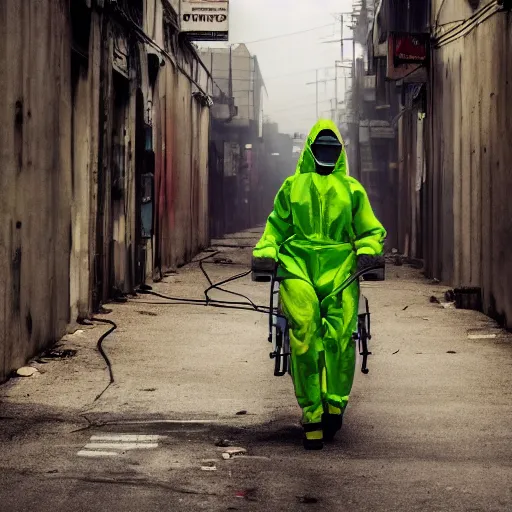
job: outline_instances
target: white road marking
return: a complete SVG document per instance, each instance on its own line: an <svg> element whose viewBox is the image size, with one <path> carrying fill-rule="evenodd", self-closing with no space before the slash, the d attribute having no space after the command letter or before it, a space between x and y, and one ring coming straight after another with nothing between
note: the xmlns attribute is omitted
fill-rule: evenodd
<svg viewBox="0 0 512 512"><path fill-rule="evenodd" d="M83 449L78 452L77 455L81 457L115 457L119 455L119 453L117 452L102 451L94 450L96 451L91 451Z"/></svg>
<svg viewBox="0 0 512 512"><path fill-rule="evenodd" d="M78 452L78 456L83 457L113 457L121 455L121 453L127 451L156 449L159 445L158 441L164 440L166 436L154 435L126 434L103 434L91 436L90 441Z"/></svg>
<svg viewBox="0 0 512 512"><path fill-rule="evenodd" d="M118 450L123 451L127 450L148 449L154 449L158 448L158 443L125 443L115 442L111 443L105 442L100 443L90 443L85 446L85 450L100 450L104 449L111 450Z"/></svg>
<svg viewBox="0 0 512 512"><path fill-rule="evenodd" d="M146 435L128 434L112 435L106 434L108 435L94 435L90 437L91 442L109 442L150 443L154 443L165 438L163 436L155 435Z"/></svg>
<svg viewBox="0 0 512 512"><path fill-rule="evenodd" d="M136 425L143 424L141 425L164 424L214 424L216 420L178 420L165 419L161 420L154 420L150 421L138 420L131 420L115 422L110 422L106 424L110 425Z"/></svg>

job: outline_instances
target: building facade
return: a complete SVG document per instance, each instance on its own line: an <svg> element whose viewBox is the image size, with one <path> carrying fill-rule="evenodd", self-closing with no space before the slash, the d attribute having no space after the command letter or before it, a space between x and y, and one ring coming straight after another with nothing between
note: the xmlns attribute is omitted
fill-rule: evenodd
<svg viewBox="0 0 512 512"><path fill-rule="evenodd" d="M177 13L166 0L4 0L0 6L0 63L4 71L1 77L0 184L1 201L0 252L0 382L39 350L61 337L69 327L101 308L101 304L113 298L121 299L150 277L188 260L202 247L208 245L208 162L209 112L212 82L193 46L179 35Z"/></svg>
<svg viewBox="0 0 512 512"><path fill-rule="evenodd" d="M377 72L376 95L384 95L390 86L399 99L399 109L392 121L397 138L397 164L394 185L396 192L389 203L397 215L397 248L408 257L424 259L427 275L455 287L472 287L481 291L483 311L508 328L512 327L512 271L508 263L512 214L508 193L511 183L510 170L512 155L506 135L509 127L507 100L511 82L509 70L512 18L510 1L502 0L485 2L476 0L427 0L413 3L400 0L381 0L376 7L376 17L370 28L369 48ZM383 70L385 81L379 81L379 65Z"/></svg>

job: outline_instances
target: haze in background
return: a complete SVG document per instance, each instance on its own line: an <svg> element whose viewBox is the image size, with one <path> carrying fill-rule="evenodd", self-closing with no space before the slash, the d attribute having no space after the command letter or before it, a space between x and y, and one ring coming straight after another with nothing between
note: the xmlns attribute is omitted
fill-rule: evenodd
<svg viewBox="0 0 512 512"><path fill-rule="evenodd" d="M268 92L268 98L264 98L264 115L279 123L280 131L290 133L298 131L308 132L316 120L315 85L306 85L307 82L314 82L316 78L315 69L330 67L319 71L319 79L334 79L334 62L341 57L340 43L321 44L322 41L340 39L340 22L334 17L338 13L351 11L351 0L257 0L230 0L230 44L246 43L252 54L257 56ZM329 117L334 104L330 102L334 97L334 80L319 84L319 116ZM339 71L339 85L338 92L340 102L344 89L344 80L341 76L351 70ZM346 41L344 54L346 59L351 58L352 52L351 41ZM307 30L302 34L260 41L259 40ZM350 36L350 30L345 28L345 37ZM323 27L316 30L310 30L317 27Z"/></svg>

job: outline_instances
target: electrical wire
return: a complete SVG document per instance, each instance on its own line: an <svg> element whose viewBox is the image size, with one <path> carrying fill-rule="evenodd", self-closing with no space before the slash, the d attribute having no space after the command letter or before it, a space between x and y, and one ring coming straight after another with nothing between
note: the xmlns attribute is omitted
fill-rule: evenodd
<svg viewBox="0 0 512 512"><path fill-rule="evenodd" d="M102 345L104 340L113 332L117 329L117 324L110 320L93 317L90 319L95 322L106 324L111 326L98 340L97 345L97 349L105 361L109 372L109 382L102 392L95 397L94 402L98 401L111 385L115 382L112 364L110 360L104 350Z"/></svg>
<svg viewBox="0 0 512 512"><path fill-rule="evenodd" d="M131 29L145 42L150 45L162 55L166 56L173 65L192 83L197 87L200 92L206 96L209 96L207 92L203 88L188 72L178 61L175 57L159 46L157 42L153 40L150 36L146 34L142 28L121 8L117 7L116 11L121 19L125 22L129 24ZM193 45L190 45L186 48L191 51L197 59L197 63L204 69L212 83L220 90L223 91L216 82L211 73L205 65Z"/></svg>
<svg viewBox="0 0 512 512"><path fill-rule="evenodd" d="M208 288L204 290L205 299L195 299L179 297L173 297L149 290L139 289L138 293L145 295L151 295L173 302L167 303L155 303L153 304L194 305L221 307L225 307L228 309L239 309L243 306L243 310L254 311L262 313L268 313L270 307L257 305L248 297L240 293L222 288L222 286L249 275L251 271L242 272L214 284L209 275L204 267L204 263L208 260L219 254L219 250L198 260L195 260L191 263L199 263L199 268L209 284ZM225 301L211 298L208 293L214 289L238 297L243 298L246 302Z"/></svg>
<svg viewBox="0 0 512 512"><path fill-rule="evenodd" d="M332 23L324 25L311 28L300 31L284 34L268 37L246 42L238 43L239 44L253 44L272 40L290 37L318 30L329 27L332 27L336 24Z"/></svg>
<svg viewBox="0 0 512 512"><path fill-rule="evenodd" d="M449 30L444 34L434 39L434 47L438 48L454 42L472 32L476 27L496 14L503 11L502 7L496 0L492 0L487 4L461 23L452 29Z"/></svg>

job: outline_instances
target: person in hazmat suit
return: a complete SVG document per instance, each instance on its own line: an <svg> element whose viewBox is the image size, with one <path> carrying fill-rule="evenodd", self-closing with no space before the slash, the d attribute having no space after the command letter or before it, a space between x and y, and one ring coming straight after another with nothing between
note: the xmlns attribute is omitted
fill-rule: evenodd
<svg viewBox="0 0 512 512"><path fill-rule="evenodd" d="M322 449L324 440L332 440L342 424L343 413L348 401L354 378L356 358L356 347L353 337L357 324L359 286L357 281L341 292L336 291L346 278L357 270L372 266L373 259L382 255L386 231L375 216L363 186L348 174L347 156L340 133L332 121L320 120L313 128L306 142L294 175L286 179L276 196L273 210L269 217L262 237L253 251L253 270L268 268L269 263L277 262L282 280L280 291L281 308L290 325L291 370L296 396L303 413L304 445L305 449Z"/></svg>

